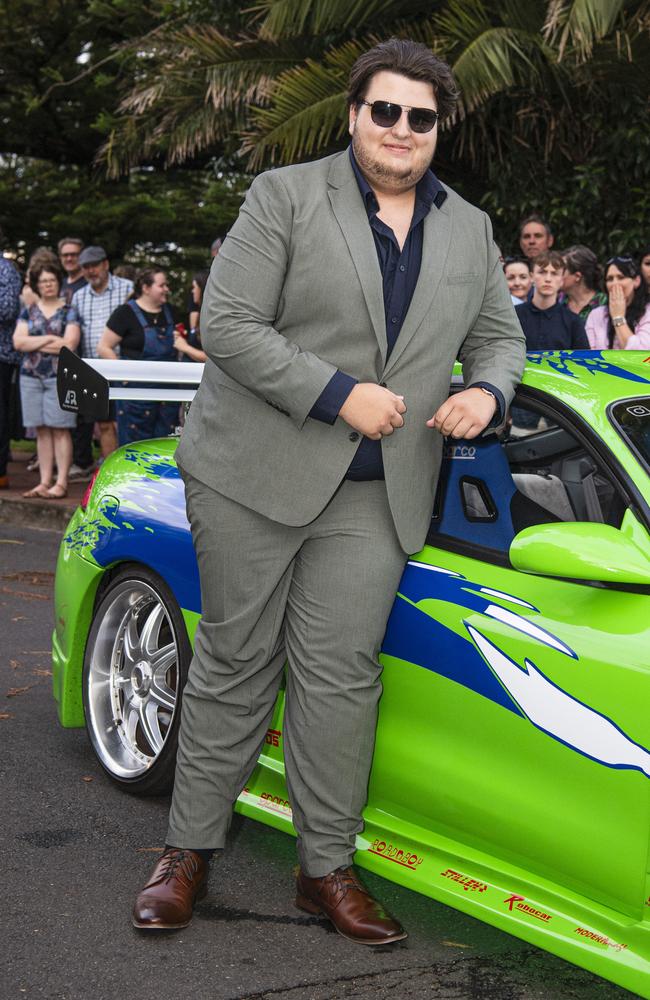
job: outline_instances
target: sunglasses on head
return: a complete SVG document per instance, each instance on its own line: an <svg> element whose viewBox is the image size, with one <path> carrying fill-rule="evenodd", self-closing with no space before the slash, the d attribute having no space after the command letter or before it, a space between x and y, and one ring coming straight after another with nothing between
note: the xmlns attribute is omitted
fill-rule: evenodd
<svg viewBox="0 0 650 1000"><path fill-rule="evenodd" d="M357 105L367 105L370 109L371 120L377 125L383 128L393 127L400 119L403 111L407 111L407 117L410 129L417 133L426 133L432 130L439 118L439 114L432 109L403 106L399 104L380 100L369 102L365 100L360 100Z"/></svg>
<svg viewBox="0 0 650 1000"><path fill-rule="evenodd" d="M622 256L618 255L608 259L604 267L608 268L611 264L617 266L622 265L636 272L638 272L636 261L631 256Z"/></svg>

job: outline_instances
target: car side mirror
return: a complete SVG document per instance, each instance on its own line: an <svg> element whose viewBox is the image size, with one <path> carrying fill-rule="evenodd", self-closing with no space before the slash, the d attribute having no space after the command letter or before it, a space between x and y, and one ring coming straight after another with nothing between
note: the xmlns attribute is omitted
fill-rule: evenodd
<svg viewBox="0 0 650 1000"><path fill-rule="evenodd" d="M541 524L524 529L515 536L509 550L510 561L515 569L531 574L625 584L650 585L650 536L631 511L627 509L620 529L605 524L585 522L564 522Z"/></svg>

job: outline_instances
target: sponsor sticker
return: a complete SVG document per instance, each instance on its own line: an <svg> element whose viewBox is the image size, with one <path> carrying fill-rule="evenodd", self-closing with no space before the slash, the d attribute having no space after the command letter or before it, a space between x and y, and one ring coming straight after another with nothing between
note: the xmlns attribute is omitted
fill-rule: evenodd
<svg viewBox="0 0 650 1000"><path fill-rule="evenodd" d="M369 849L369 852L405 867L414 870L422 863L423 858L412 852L403 849L381 840L375 839L372 845Z"/></svg>
<svg viewBox="0 0 650 1000"><path fill-rule="evenodd" d="M609 947L617 951L621 951L627 948L629 945L616 942L611 939L606 935L598 933L582 927L578 926L573 931L579 935L604 946Z"/></svg>
<svg viewBox="0 0 650 1000"><path fill-rule="evenodd" d="M284 815L291 815L292 811L290 802L284 798L263 791L259 796L260 804L266 809L280 813Z"/></svg>
<svg viewBox="0 0 650 1000"><path fill-rule="evenodd" d="M464 891L472 891L485 892L488 888L487 884L464 874L451 869L440 872L441 876L456 882L461 885Z"/></svg>
<svg viewBox="0 0 650 1000"><path fill-rule="evenodd" d="M533 917L547 923L552 919L552 916L532 906L526 902L525 897L514 894L502 901L509 906L508 907L511 913L515 909L528 914Z"/></svg>
<svg viewBox="0 0 650 1000"><path fill-rule="evenodd" d="M476 447L472 445L447 445L443 447L443 457L447 459L453 459L474 460L476 456Z"/></svg>
<svg viewBox="0 0 650 1000"><path fill-rule="evenodd" d="M269 729L266 734L265 739L266 744L274 747L278 747L281 736L281 731Z"/></svg>

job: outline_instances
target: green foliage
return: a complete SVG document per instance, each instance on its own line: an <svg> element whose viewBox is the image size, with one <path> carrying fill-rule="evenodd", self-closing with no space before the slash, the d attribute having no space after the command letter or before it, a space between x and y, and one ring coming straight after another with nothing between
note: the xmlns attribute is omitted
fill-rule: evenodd
<svg viewBox="0 0 650 1000"><path fill-rule="evenodd" d="M7 244L23 265L37 245L53 246L65 235L80 236L87 243L100 243L107 251L112 264L125 263L140 265L156 263L170 271L175 301L181 304L192 272L210 265L210 243L219 235L223 235L234 221L250 178L246 175L221 173L212 168L189 171L157 171L145 168L117 181L105 180L80 168L14 157L0 167L0 224Z"/></svg>

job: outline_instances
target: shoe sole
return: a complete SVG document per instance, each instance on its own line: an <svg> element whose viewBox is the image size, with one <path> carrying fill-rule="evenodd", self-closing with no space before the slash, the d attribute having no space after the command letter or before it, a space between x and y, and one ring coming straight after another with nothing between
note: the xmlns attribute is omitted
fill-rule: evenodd
<svg viewBox="0 0 650 1000"><path fill-rule="evenodd" d="M187 921L182 923L161 923L143 922L139 921L134 917L132 917L132 925L137 929L149 931L157 931L180 930L186 928L190 923L192 918L192 914ZM207 895L208 888L206 882L197 892L194 897L192 904L193 907Z"/></svg>
<svg viewBox="0 0 650 1000"><path fill-rule="evenodd" d="M391 944L405 939L409 936L406 931L381 940L371 939L365 939L358 937L353 937L343 932L329 916L318 906L306 897L298 895L295 901L295 906L299 909L312 915L324 917L329 920L336 931L343 937L353 943L369 946L381 946Z"/></svg>

